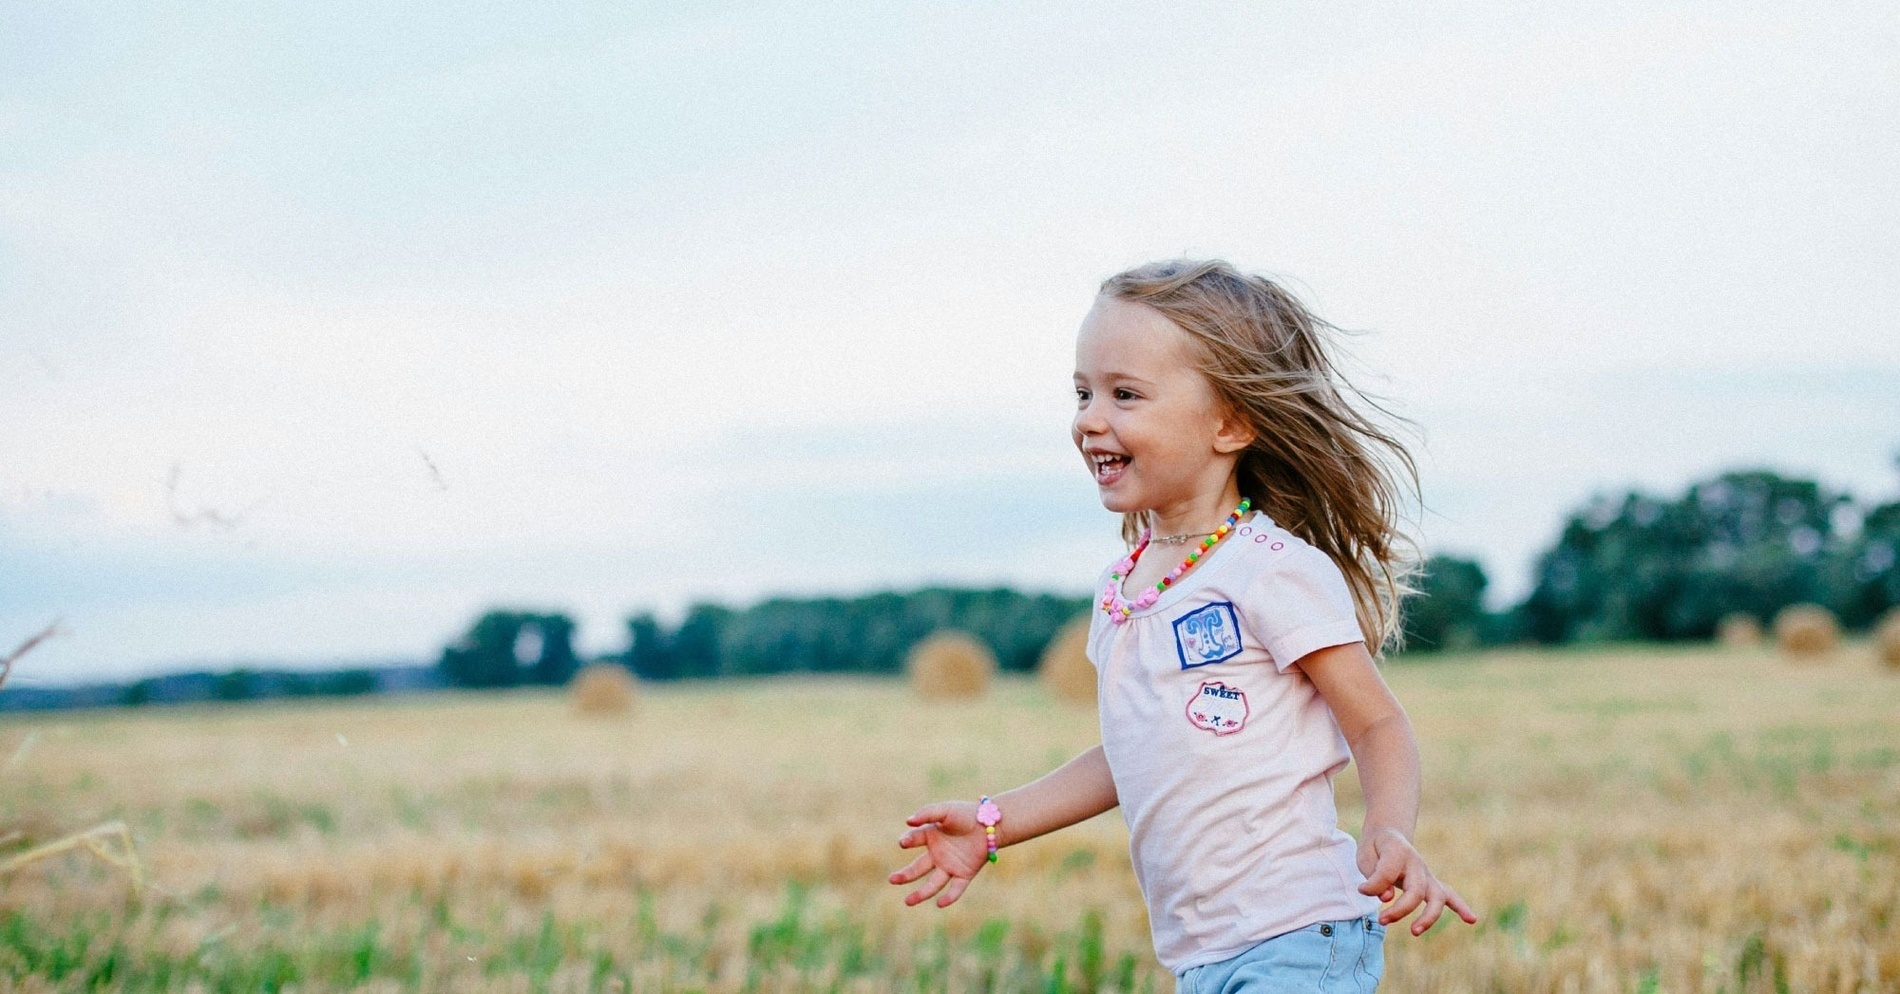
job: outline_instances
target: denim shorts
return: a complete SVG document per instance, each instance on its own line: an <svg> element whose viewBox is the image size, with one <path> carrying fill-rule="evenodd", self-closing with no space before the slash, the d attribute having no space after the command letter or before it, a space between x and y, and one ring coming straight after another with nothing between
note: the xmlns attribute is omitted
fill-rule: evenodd
<svg viewBox="0 0 1900 994"><path fill-rule="evenodd" d="M1227 960L1190 968L1177 979L1176 994L1373 994L1383 973L1383 945L1387 929L1372 914L1359 918L1317 923L1269 938Z"/></svg>

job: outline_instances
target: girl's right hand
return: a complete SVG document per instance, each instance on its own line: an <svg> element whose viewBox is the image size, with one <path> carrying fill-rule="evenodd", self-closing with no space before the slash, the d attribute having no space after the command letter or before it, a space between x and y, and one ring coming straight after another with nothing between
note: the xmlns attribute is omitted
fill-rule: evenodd
<svg viewBox="0 0 1900 994"><path fill-rule="evenodd" d="M976 820L977 804L969 802L943 802L925 806L907 819L908 830L899 839L900 848L924 847L926 851L888 878L893 885L904 885L928 876L924 883L904 898L907 906L914 906L941 892L936 902L938 907L947 907L958 899L987 861L988 849L984 830Z"/></svg>

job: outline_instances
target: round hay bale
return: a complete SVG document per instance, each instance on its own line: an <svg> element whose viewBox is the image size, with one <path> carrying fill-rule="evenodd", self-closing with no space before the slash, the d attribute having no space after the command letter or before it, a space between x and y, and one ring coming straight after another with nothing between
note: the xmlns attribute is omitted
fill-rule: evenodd
<svg viewBox="0 0 1900 994"><path fill-rule="evenodd" d="M1790 658L1812 660L1826 655L1837 645L1840 635L1839 625L1833 613L1826 608L1815 604L1797 604L1782 609L1774 619L1774 634L1781 651Z"/></svg>
<svg viewBox="0 0 1900 994"><path fill-rule="evenodd" d="M596 662L579 669L570 682L570 696L576 713L585 716L617 716L631 713L634 709L638 694L636 680L627 668L616 663Z"/></svg>
<svg viewBox="0 0 1900 994"><path fill-rule="evenodd" d="M1726 615L1719 620L1716 630L1716 640L1721 645L1734 648L1743 648L1754 647L1761 642L1763 635L1761 623L1753 615L1741 612Z"/></svg>
<svg viewBox="0 0 1900 994"><path fill-rule="evenodd" d="M986 645L966 633L952 630L942 630L917 643L907 656L906 667L914 692L924 700L938 700L975 698L984 695L997 668L995 656Z"/></svg>
<svg viewBox="0 0 1900 994"><path fill-rule="evenodd" d="M1055 697L1062 700L1093 706L1097 699L1097 673L1086 652L1090 620L1087 615L1068 622L1053 636L1041 655L1038 666L1039 678Z"/></svg>
<svg viewBox="0 0 1900 994"><path fill-rule="evenodd" d="M1889 669L1900 672L1900 606L1886 612L1876 625L1874 632L1874 642L1879 659Z"/></svg>

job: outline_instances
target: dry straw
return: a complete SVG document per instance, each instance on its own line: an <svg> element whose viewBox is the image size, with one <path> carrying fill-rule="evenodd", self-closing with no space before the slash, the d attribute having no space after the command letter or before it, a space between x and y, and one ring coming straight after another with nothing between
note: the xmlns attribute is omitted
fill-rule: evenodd
<svg viewBox="0 0 1900 994"><path fill-rule="evenodd" d="M113 820L33 847L0 860L0 878L7 878L28 866L79 849L85 849L104 862L128 872L136 896L143 891L145 873L137 854L129 828L123 821ZM21 657L44 641L62 634L59 619L55 620L42 631L28 638L9 654L0 658L0 686L4 684L14 665ZM34 834L23 828L0 824L0 848L31 840ZM34 736L30 733L6 765L9 770L23 757Z"/></svg>
<svg viewBox="0 0 1900 994"><path fill-rule="evenodd" d="M1097 698L1096 670L1087 657L1086 652L1090 617L1084 616L1073 620L1061 628L1046 646L1040 658L1038 669L1039 677L1052 694L1062 700L1094 706Z"/></svg>
<svg viewBox="0 0 1900 994"><path fill-rule="evenodd" d="M636 682L626 667L613 663L600 662L586 665L571 679L570 694L575 711L582 716L616 716L629 714L634 710L638 695Z"/></svg>
<svg viewBox="0 0 1900 994"><path fill-rule="evenodd" d="M1880 659L1885 666L1900 673L1900 606L1887 611L1874 628L1874 643Z"/></svg>
<svg viewBox="0 0 1900 994"><path fill-rule="evenodd" d="M1725 615L1719 622L1716 629L1716 639L1719 644L1734 648L1748 648L1760 644L1763 636L1762 624L1754 615L1741 612Z"/></svg>
<svg viewBox="0 0 1900 994"><path fill-rule="evenodd" d="M939 700L980 697L984 694L997 668L995 656L987 646L968 634L952 630L941 630L915 645L906 658L906 668L913 688L919 697L928 700Z"/></svg>
<svg viewBox="0 0 1900 994"><path fill-rule="evenodd" d="M1839 642L1840 634L1839 624L1834 614L1826 608L1816 604L1797 604L1782 609L1774 619L1774 634L1781 651L1792 659L1816 661L1831 652Z"/></svg>

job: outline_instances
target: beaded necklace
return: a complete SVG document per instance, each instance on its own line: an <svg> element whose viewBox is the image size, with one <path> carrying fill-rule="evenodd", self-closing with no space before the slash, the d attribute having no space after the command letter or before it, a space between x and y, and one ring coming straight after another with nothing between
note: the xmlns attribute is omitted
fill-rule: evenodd
<svg viewBox="0 0 1900 994"><path fill-rule="evenodd" d="M1137 546L1112 569L1099 605L1115 624L1123 624L1134 611L1150 607L1165 590L1196 564L1216 544L1230 534L1239 519L1251 506L1250 498L1244 498L1219 528L1202 540L1199 547L1151 588L1144 591L1130 604L1121 594L1121 582L1132 570L1152 539L1152 529L1144 529Z"/></svg>

